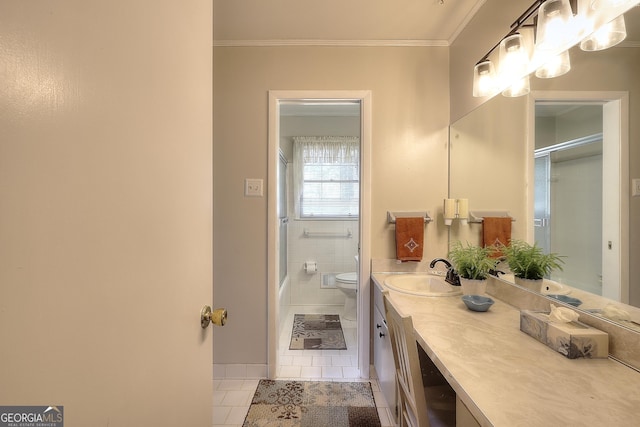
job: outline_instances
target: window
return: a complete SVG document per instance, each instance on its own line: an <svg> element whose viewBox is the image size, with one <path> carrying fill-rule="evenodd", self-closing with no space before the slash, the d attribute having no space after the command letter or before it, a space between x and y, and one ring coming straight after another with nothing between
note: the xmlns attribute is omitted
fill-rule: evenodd
<svg viewBox="0 0 640 427"><path fill-rule="evenodd" d="M359 213L359 137L294 137L294 163L295 173L294 178L296 210L296 217L304 219L312 219L357 218Z"/></svg>

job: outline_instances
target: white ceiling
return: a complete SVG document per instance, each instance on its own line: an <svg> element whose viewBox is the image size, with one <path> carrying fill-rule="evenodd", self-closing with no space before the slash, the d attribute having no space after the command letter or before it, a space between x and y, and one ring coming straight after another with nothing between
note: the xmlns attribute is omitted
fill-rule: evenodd
<svg viewBox="0 0 640 427"><path fill-rule="evenodd" d="M389 44L439 46L448 46L486 0L276 0L213 0L214 12L214 45L271 44L277 42L283 44L376 44L380 45Z"/></svg>

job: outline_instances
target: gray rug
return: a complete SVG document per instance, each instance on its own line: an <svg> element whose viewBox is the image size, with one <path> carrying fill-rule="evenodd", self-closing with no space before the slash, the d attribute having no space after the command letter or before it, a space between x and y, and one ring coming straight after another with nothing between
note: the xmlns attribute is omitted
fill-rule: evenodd
<svg viewBox="0 0 640 427"><path fill-rule="evenodd" d="M339 315L309 314L295 314L293 324L292 335L289 350L315 349L330 350L346 350L347 348L339 317Z"/></svg>
<svg viewBox="0 0 640 427"><path fill-rule="evenodd" d="M374 427L381 426L370 383L366 382L333 382L261 380L254 395L253 399L244 423L242 427Z"/></svg>

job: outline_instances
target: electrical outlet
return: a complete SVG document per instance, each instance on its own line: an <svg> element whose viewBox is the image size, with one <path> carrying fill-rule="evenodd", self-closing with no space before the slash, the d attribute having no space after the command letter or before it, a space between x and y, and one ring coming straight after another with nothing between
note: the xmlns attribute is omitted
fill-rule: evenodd
<svg viewBox="0 0 640 427"><path fill-rule="evenodd" d="M632 179L632 196L636 197L640 196L640 179Z"/></svg>
<svg viewBox="0 0 640 427"><path fill-rule="evenodd" d="M247 178L245 181L245 190L244 195L250 197L263 197L263 179L251 179Z"/></svg>

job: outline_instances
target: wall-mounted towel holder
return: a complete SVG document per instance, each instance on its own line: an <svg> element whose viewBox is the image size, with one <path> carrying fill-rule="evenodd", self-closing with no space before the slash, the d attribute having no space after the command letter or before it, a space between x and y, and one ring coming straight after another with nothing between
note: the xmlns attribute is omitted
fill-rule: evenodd
<svg viewBox="0 0 640 427"><path fill-rule="evenodd" d="M514 223L515 219L510 215L508 211L469 211L469 218L468 223L482 223L485 216L486 217L510 217Z"/></svg>
<svg viewBox="0 0 640 427"><path fill-rule="evenodd" d="M396 224L396 218L401 217L420 217L424 218L425 223L432 221L428 211L410 212L395 212L387 211L387 222L390 224Z"/></svg>

